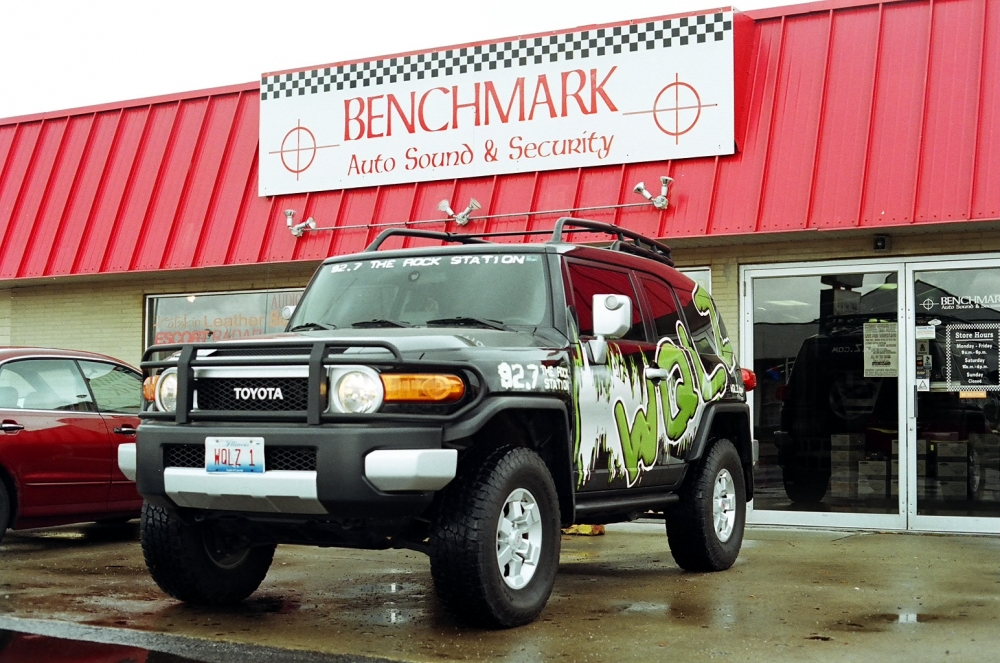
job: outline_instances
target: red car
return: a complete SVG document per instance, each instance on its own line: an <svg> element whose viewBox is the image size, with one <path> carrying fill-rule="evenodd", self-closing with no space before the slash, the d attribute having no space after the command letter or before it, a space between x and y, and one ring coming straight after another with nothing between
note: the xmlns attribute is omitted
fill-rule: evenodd
<svg viewBox="0 0 1000 663"><path fill-rule="evenodd" d="M0 540L8 528L21 529L91 521L122 521L138 516L142 502L133 482L120 472L117 461L118 444L134 442L141 399L141 376L135 369L112 358L94 353L50 349L0 347L0 529Z"/></svg>

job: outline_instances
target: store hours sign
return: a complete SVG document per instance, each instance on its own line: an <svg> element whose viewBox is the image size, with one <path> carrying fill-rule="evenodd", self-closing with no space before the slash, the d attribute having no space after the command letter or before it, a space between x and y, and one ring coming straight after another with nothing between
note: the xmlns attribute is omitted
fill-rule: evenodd
<svg viewBox="0 0 1000 663"><path fill-rule="evenodd" d="M964 390L975 389L991 391L1000 391L1000 375L997 370L1000 366L1000 323L970 323L966 324L946 324L946 380L950 390Z"/></svg>
<svg viewBox="0 0 1000 663"><path fill-rule="evenodd" d="M261 80L259 178L261 196L466 177L729 154L734 152L734 68L732 11L719 12L547 35L263 76Z"/></svg>

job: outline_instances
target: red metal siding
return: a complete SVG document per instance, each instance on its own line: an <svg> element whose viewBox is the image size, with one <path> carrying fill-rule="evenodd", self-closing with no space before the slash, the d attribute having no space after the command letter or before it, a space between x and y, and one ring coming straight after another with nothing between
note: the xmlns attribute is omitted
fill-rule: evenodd
<svg viewBox="0 0 1000 663"><path fill-rule="evenodd" d="M768 233L800 228L807 220L819 124L822 114L823 88L826 78L831 21L828 14L816 14L798 19L793 30L786 19L786 31L776 84L776 93L766 165L766 178L761 195L760 212L757 229Z"/></svg>
<svg viewBox="0 0 1000 663"><path fill-rule="evenodd" d="M1000 4L992 0L984 0L985 26L983 61L979 78L981 89L977 111L976 138L976 151L973 167L974 176L973 193L968 214L969 218L980 219L995 219L1000 217Z"/></svg>
<svg viewBox="0 0 1000 663"><path fill-rule="evenodd" d="M973 182L979 99L984 51L986 0L965 1L955 0L938 0L933 7L927 90L933 90L934 94L927 94L922 133L923 137L916 188L915 221L920 222L935 222L945 219L961 218L968 214ZM937 26L961 25L974 26L963 39L955 39L952 33ZM950 181L953 185L940 190L932 185L937 181ZM971 72L968 76L953 76L956 71Z"/></svg>
<svg viewBox="0 0 1000 663"><path fill-rule="evenodd" d="M811 172L813 179L808 228L827 229L851 227L857 224L863 188L865 158L867 151L879 38L881 7L867 7L862 9L841 12L835 21L831 21L830 51L828 61L837 65L827 68L823 112L820 121L816 162Z"/></svg>
<svg viewBox="0 0 1000 663"><path fill-rule="evenodd" d="M881 2L832 1L764 10L736 17L736 154L731 156L521 174L266 198L257 197L258 87L252 84L0 121L0 279L175 269L316 259L362 249L388 224L439 221L414 227L462 230L437 210L438 201L448 200L458 212L474 197L484 206L475 215L502 215L466 227L486 231L517 231L549 228L560 213L528 215L524 212L641 202L631 189L640 180L657 193L661 174L675 178L665 213L648 206L584 211L577 214L666 238L900 226L921 223L998 219L1000 210L1000 3L989 0L888 0ZM297 223L312 216L324 231L293 238L285 226L284 209L295 209ZM413 246L427 242L408 238L397 243Z"/></svg>

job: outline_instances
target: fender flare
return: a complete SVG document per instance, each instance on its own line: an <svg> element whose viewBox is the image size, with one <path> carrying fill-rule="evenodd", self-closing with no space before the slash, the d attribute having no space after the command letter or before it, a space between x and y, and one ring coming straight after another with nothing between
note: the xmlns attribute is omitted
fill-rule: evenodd
<svg viewBox="0 0 1000 663"><path fill-rule="evenodd" d="M711 440L714 423L717 417L731 417L737 420L736 431L737 439L732 440L740 456L743 466L747 497L747 502L753 498L753 446L750 424L750 412L748 404L744 402L715 402L708 404L703 412L701 421L694 442L688 451L685 457L686 462L690 463L698 461L704 454Z"/></svg>
<svg viewBox="0 0 1000 663"><path fill-rule="evenodd" d="M564 464L560 471L553 472L553 477L558 493L566 498L559 501L563 527L573 523L575 519L574 458L574 430L571 424L566 401L554 396L529 396L497 395L485 399L471 415L459 421L446 424L443 430L443 441L446 445L475 435L497 415L508 410L545 410L556 413L565 432L566 439Z"/></svg>

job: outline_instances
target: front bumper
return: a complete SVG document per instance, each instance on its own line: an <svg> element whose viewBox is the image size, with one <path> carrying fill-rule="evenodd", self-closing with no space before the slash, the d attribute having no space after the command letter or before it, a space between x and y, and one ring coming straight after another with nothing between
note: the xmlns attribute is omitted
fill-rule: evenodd
<svg viewBox="0 0 1000 663"><path fill-rule="evenodd" d="M161 506L232 512L273 513L351 518L413 516L423 512L433 499L434 493L455 477L458 451L442 448L442 428L427 426L376 426L236 425L187 424L182 426L145 421L140 427L136 444L119 447L119 467L134 472L138 490L146 500ZM277 470L256 474L209 473L202 467L165 467L164 445L180 444L203 445L207 436L240 437L245 436L264 437L266 447L312 447L316 449L315 470Z"/></svg>

